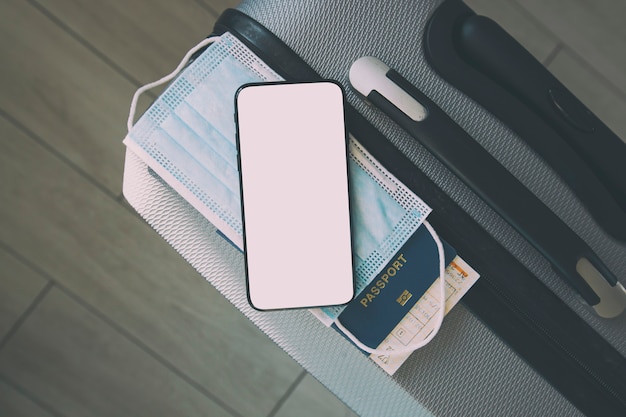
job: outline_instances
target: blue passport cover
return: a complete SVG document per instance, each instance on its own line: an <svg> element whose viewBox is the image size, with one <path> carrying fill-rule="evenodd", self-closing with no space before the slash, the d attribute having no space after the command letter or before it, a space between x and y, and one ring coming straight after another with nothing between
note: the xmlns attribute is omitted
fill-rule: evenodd
<svg viewBox="0 0 626 417"><path fill-rule="evenodd" d="M439 274L439 256L436 244L427 229L423 226L418 228L414 234L398 252L394 258L374 279L370 284L349 303L339 317L342 324L367 346L375 348L384 340L434 282ZM456 256L456 251L443 240L445 262L447 266Z"/></svg>

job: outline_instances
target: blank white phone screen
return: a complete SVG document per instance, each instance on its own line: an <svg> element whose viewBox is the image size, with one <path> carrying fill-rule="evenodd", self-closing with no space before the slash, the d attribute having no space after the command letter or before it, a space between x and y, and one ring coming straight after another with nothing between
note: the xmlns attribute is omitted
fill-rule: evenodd
<svg viewBox="0 0 626 417"><path fill-rule="evenodd" d="M261 310L267 310L335 305L348 303L354 295L348 185L347 151L343 93L341 88L333 82L247 85L238 91L236 102L237 129L248 297L252 307Z"/></svg>

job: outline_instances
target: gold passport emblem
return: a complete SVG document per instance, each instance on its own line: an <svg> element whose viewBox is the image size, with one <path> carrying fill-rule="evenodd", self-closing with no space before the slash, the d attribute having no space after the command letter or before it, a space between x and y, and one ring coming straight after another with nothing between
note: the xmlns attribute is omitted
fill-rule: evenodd
<svg viewBox="0 0 626 417"><path fill-rule="evenodd" d="M404 291L396 301L402 306L404 306L412 296L412 295L408 290L404 290Z"/></svg>

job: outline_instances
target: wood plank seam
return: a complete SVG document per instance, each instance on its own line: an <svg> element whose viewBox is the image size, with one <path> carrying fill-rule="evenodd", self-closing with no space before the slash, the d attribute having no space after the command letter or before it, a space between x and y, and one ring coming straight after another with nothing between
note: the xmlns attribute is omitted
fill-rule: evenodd
<svg viewBox="0 0 626 417"><path fill-rule="evenodd" d="M0 352L17 332L26 321L31 314L45 297L49 292L54 285L53 281L49 281L33 300L20 316L18 318L0 341ZM5 243L0 241L0 246L6 247ZM12 253L12 250L7 252Z"/></svg>
<svg viewBox="0 0 626 417"><path fill-rule="evenodd" d="M50 405L39 398L31 392L13 381L4 374L0 373L0 381L1 381L34 403L42 409L54 417L66 417Z"/></svg>
<svg viewBox="0 0 626 417"><path fill-rule="evenodd" d="M243 417L243 416L219 398L176 367L138 338L83 299L68 288L61 284L52 276L31 262L5 242L0 240L0 248L5 250L19 261L45 278L49 281L44 288L35 298L23 314L22 314L0 342L0 351L10 340L53 287L62 292L106 324L123 337L143 351L178 377L184 381L203 395L213 401L234 417Z"/></svg>

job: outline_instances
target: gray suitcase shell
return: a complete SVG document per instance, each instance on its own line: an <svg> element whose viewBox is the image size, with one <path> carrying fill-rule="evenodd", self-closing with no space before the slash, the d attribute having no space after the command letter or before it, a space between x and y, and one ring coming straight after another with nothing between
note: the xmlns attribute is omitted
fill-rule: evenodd
<svg viewBox="0 0 626 417"><path fill-rule="evenodd" d="M126 160L124 194L141 215L210 282L262 330L359 415L368 416L463 415L531 415L572 416L581 413L522 359L462 305L458 305L446 319L440 333L429 346L415 353L394 377L388 376L335 332L326 328L306 311L262 313L251 309L246 299L242 255L215 233L215 228L166 185L150 174L143 163L129 151ZM606 262L622 283L626 283L626 248L604 234L553 172L518 138L495 118L432 71L424 59L422 35L428 19L440 2L434 1L359 2L244 0L238 9L264 25L296 52L323 77L337 80L348 87L348 70L353 61L364 55L377 56L415 84L537 195L593 248ZM622 354L626 356L625 317L608 321L598 318L550 268L546 261L520 236L401 128L366 104L347 87L347 100L433 181Z"/></svg>

